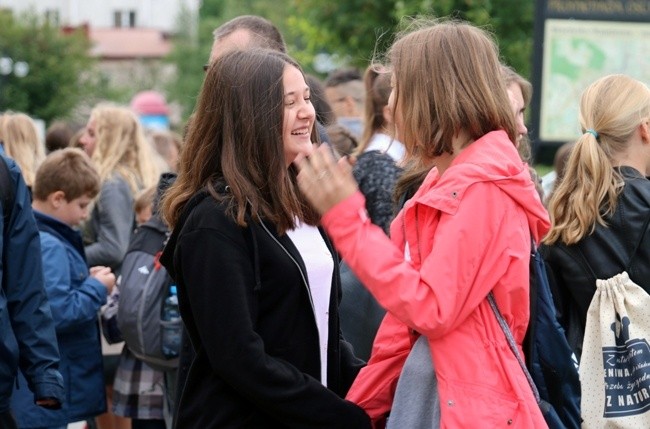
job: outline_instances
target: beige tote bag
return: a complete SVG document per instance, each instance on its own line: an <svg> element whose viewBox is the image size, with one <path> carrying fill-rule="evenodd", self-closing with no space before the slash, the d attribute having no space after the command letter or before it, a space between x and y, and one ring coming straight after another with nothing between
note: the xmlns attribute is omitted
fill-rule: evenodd
<svg viewBox="0 0 650 429"><path fill-rule="evenodd" d="M620 428L639 429L650 428L650 347L648 343L650 336L650 295L632 281L625 271L607 280L597 280L597 290L591 302L588 310L582 356L579 370L582 394L581 405L583 422L582 427L587 429Z"/></svg>

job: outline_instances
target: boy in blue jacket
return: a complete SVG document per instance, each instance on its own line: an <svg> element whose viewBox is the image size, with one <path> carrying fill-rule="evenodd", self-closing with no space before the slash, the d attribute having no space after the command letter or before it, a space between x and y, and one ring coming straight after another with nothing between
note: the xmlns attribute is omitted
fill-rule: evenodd
<svg viewBox="0 0 650 429"><path fill-rule="evenodd" d="M15 390L12 400L12 408L20 428L66 428L68 423L88 419L104 412L106 408L102 367L102 361L98 322L98 312L115 284L115 276L108 267L87 267L82 240L79 232L73 229L87 218L91 201L99 192L99 176L89 157L79 149L68 148L51 153L38 169L33 189L33 207L40 236L45 287L55 325L61 358L60 370L64 377L67 396L60 410L46 410L35 406L27 389Z"/></svg>

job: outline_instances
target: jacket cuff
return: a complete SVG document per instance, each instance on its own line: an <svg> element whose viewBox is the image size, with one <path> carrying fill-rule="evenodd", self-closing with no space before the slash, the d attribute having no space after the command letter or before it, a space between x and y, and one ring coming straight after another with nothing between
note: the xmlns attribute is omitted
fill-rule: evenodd
<svg viewBox="0 0 650 429"><path fill-rule="evenodd" d="M368 222L370 219L365 206L365 198L360 191L356 191L356 192L337 204L322 216L321 223L326 228L338 223L349 223L350 221L354 222L354 217L364 223Z"/></svg>
<svg viewBox="0 0 650 429"><path fill-rule="evenodd" d="M108 295L108 291L104 285L100 281L93 277L89 276L85 282L92 287L94 294L102 303L103 306L107 301Z"/></svg>
<svg viewBox="0 0 650 429"><path fill-rule="evenodd" d="M58 371L50 370L33 385L34 397L34 401L47 398L52 398L58 400L58 405L50 408L53 409L59 409L63 403L65 394L63 384L63 380L61 375Z"/></svg>

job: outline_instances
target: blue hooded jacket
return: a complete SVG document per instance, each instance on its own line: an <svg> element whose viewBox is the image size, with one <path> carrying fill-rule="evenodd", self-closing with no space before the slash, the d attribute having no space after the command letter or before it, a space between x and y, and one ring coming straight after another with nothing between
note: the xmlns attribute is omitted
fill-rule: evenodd
<svg viewBox="0 0 650 429"><path fill-rule="evenodd" d="M54 426L64 426L69 423L89 419L106 411L106 406L98 316L101 306L106 302L107 290L96 278L90 277L81 236L77 231L60 221L43 213L33 211L40 233L45 287L56 327L59 348L61 359L59 369L65 379L66 400L60 410L49 410L36 406L31 399L32 393L23 388L14 392L11 407L20 428L38 428Z"/></svg>
<svg viewBox="0 0 650 429"><path fill-rule="evenodd" d="M34 399L53 398L62 403L64 395L62 375L58 372L59 356L54 324L44 287L39 235L31 207L31 199L29 191L15 162L0 154L0 162L5 162L9 168L13 189L14 201L6 232L4 222L0 222L2 244L0 248L1 261L0 270L1 285L0 294L0 412L6 412L10 406L10 400L19 366L27 380L28 386L34 394ZM10 190L2 189L3 194ZM0 205L5 201L1 198Z"/></svg>

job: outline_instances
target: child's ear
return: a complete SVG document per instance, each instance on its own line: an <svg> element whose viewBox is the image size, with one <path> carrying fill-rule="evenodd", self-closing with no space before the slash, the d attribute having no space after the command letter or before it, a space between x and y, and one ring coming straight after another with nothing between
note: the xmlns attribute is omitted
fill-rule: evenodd
<svg viewBox="0 0 650 429"><path fill-rule="evenodd" d="M52 205L56 208L60 208L63 204L67 202L64 191L59 190L52 193L48 198L48 199Z"/></svg>

